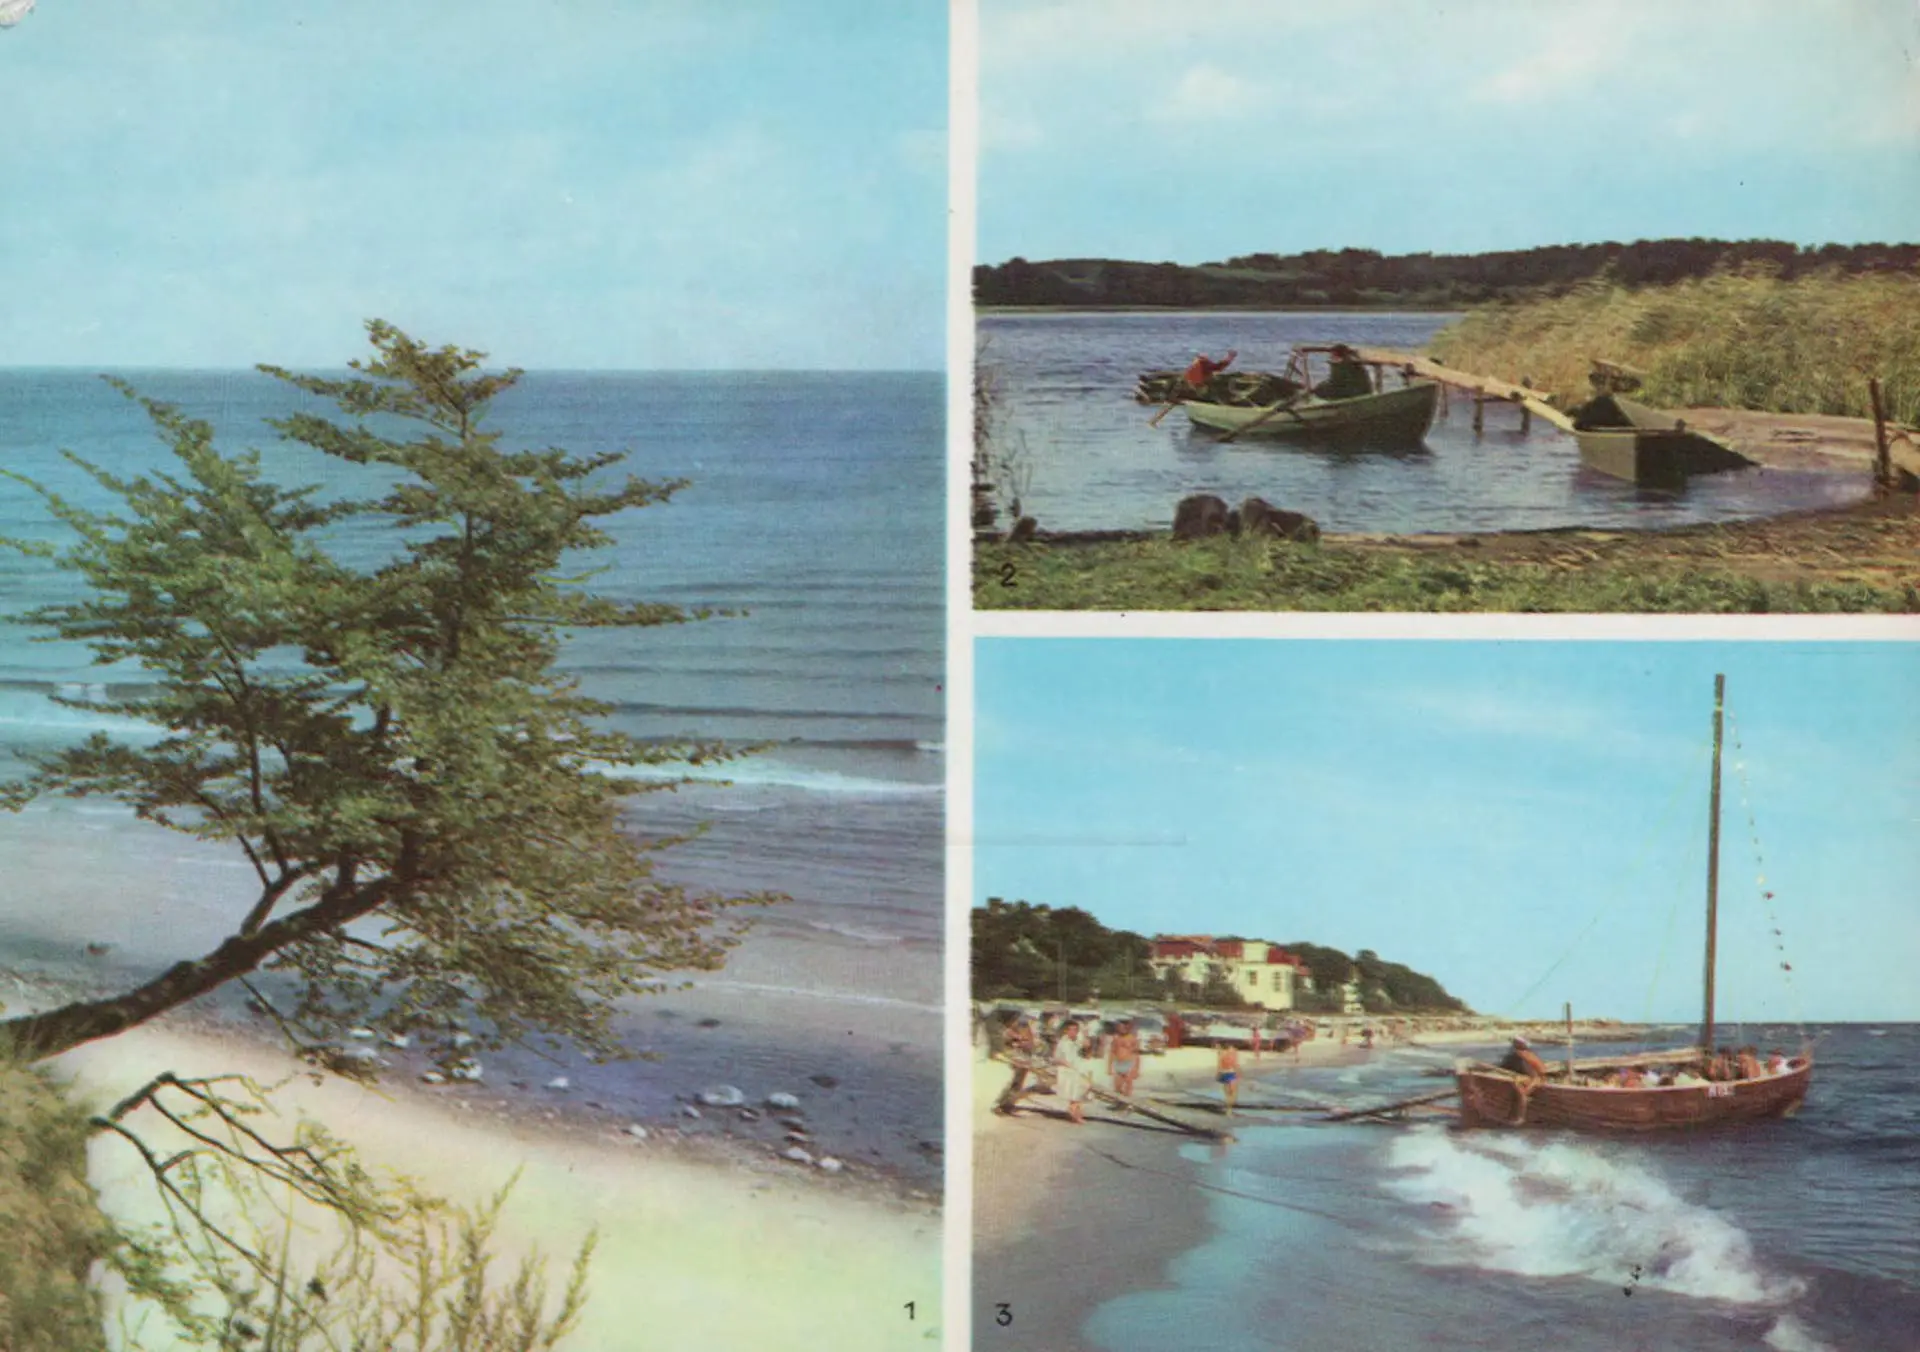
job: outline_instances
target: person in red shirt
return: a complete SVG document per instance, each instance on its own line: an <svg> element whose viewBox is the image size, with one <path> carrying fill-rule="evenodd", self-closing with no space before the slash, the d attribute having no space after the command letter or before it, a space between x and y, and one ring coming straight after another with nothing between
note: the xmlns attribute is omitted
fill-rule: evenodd
<svg viewBox="0 0 1920 1352"><path fill-rule="evenodd" d="M1223 359L1216 361L1204 354L1198 354L1184 374L1184 383L1195 392L1203 392L1212 377L1232 364L1237 356L1237 350L1229 350Z"/></svg>

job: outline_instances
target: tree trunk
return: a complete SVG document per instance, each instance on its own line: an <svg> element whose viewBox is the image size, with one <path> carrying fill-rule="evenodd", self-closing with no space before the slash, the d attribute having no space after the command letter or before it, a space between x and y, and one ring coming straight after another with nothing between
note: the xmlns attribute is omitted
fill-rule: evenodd
<svg viewBox="0 0 1920 1352"><path fill-rule="evenodd" d="M393 889L390 877L340 891L329 888L314 905L266 925L250 935L236 935L202 958L179 962L154 979L123 994L99 1000L79 1001L47 1011L0 1020L0 1045L24 1060L35 1061L55 1056L93 1040L118 1034L248 973L279 949L367 914L389 899Z"/></svg>

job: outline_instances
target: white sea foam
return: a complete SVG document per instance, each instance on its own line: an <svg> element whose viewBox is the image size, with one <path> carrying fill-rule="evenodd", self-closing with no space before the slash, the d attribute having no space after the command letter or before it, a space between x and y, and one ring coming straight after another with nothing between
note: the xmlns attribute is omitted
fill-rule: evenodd
<svg viewBox="0 0 1920 1352"><path fill-rule="evenodd" d="M1444 1214L1441 1244L1425 1260L1437 1263L1462 1262L1490 1270L1540 1277L1583 1277L1590 1280L1744 1305L1777 1305L1799 1296L1805 1284L1766 1272L1756 1258L1750 1237L1726 1218L1679 1195L1654 1168L1588 1142L1491 1133L1468 1136L1425 1128L1403 1133L1389 1148L1389 1163L1396 1172L1384 1185L1393 1195Z"/></svg>
<svg viewBox="0 0 1920 1352"><path fill-rule="evenodd" d="M1762 1341L1779 1352L1837 1352L1831 1345L1822 1341L1791 1315L1784 1315L1775 1320Z"/></svg>
<svg viewBox="0 0 1920 1352"><path fill-rule="evenodd" d="M943 785L866 777L786 764L771 760L757 761L750 759L712 766L673 765L614 767L608 771L613 777L659 782L685 779L703 783L730 783L743 787L791 789L814 793L869 797L916 796L937 795L943 791Z"/></svg>

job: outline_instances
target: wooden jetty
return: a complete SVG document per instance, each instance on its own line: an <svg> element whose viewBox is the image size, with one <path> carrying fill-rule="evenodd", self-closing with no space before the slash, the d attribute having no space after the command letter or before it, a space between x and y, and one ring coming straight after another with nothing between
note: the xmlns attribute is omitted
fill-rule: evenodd
<svg viewBox="0 0 1920 1352"><path fill-rule="evenodd" d="M1521 409L1523 434L1529 430L1531 417L1537 416L1569 434L1574 430L1572 417L1549 402L1545 393L1524 385L1445 366L1417 354L1383 348L1356 345L1353 349L1360 361L1371 369L1376 389L1383 388L1388 369L1399 372L1404 382L1417 378L1435 381L1444 388L1459 389L1473 399L1475 432L1483 430L1485 404L1491 401L1516 404Z"/></svg>

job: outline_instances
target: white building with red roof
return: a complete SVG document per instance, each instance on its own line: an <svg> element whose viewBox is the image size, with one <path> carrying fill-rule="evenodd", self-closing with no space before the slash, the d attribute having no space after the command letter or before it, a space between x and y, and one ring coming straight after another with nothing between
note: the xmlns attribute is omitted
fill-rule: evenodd
<svg viewBox="0 0 1920 1352"><path fill-rule="evenodd" d="M1247 939L1216 939L1208 935L1164 935L1153 938L1147 960L1158 978L1175 980L1196 996L1215 978L1231 987L1243 1001L1272 1010L1289 1010L1295 1007L1297 992L1312 990L1311 972L1304 960L1271 941Z"/></svg>

